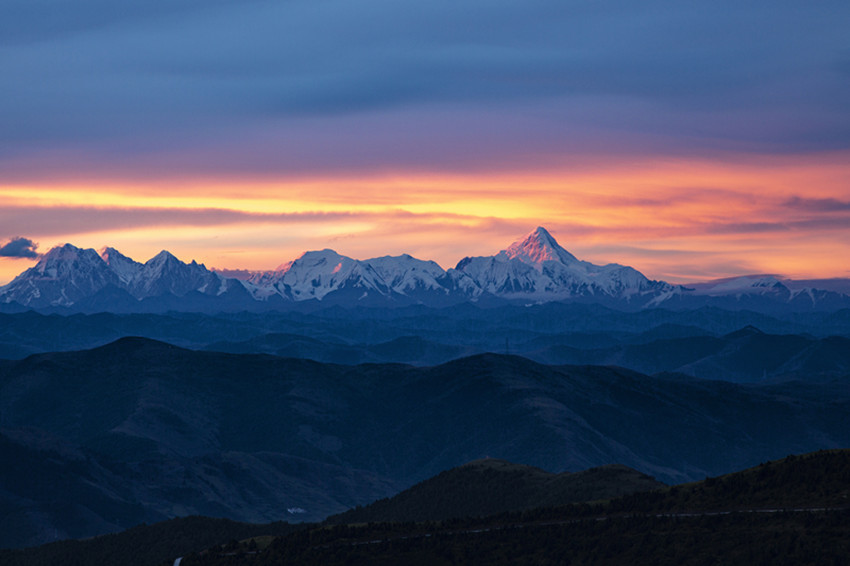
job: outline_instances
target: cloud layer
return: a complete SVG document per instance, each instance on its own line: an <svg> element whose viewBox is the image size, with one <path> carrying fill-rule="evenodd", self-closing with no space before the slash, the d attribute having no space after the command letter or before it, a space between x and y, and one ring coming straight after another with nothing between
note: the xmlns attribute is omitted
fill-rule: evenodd
<svg viewBox="0 0 850 566"><path fill-rule="evenodd" d="M409 3L386 0L257 2L128 2L126 10L104 0L44 1L6 3L1 14L0 71L6 85L0 94L0 165L20 179L30 171L22 157L36 155L63 168L115 168L127 174L145 174L151 161L171 173L183 166L229 173L399 168L486 168L505 159L527 168L570 152L699 152L717 148L761 152L795 152L847 148L850 144L850 45L845 38L850 9L846 2L827 1L804 5L790 1L686 3L661 1L588 3L556 0Z"/></svg>

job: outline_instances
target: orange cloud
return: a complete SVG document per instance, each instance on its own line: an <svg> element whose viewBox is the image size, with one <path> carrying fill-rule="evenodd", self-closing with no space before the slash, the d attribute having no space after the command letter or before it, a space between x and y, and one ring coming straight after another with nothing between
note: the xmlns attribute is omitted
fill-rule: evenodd
<svg viewBox="0 0 850 566"><path fill-rule="evenodd" d="M194 259L219 268L269 269L310 249L329 247L353 257L408 253L451 267L465 255L492 255L537 225L545 225L574 255L595 263L617 262L631 265L654 278L682 281L767 271L798 277L846 276L850 267L839 260L850 255L850 155L846 153L815 157L803 156L714 160L654 160L579 168L468 174L440 174L402 171L368 176L264 179L165 180L143 183L93 182L43 186L0 186L0 213L1 239L23 234L40 242L43 250L66 241L90 247L113 246L142 261L165 247L185 260ZM0 280L9 280L22 264L0 261Z"/></svg>

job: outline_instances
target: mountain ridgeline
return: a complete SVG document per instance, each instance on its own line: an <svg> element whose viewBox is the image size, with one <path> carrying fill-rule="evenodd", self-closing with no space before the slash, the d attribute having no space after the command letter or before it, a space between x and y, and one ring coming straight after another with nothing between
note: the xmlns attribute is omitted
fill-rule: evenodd
<svg viewBox="0 0 850 566"><path fill-rule="evenodd" d="M850 285L812 281L803 286L771 276L750 276L687 287L651 280L632 267L610 264L601 266L580 260L559 245L545 228L540 227L492 257L464 257L455 267L444 271L438 264L404 255L355 260L328 249L310 252L273 270L254 272L244 279L228 278L193 261L187 265L165 250L143 264L127 257L111 247L99 253L67 244L50 250L37 263L0 289L0 305L5 313L30 308L54 312L221 312L314 309L330 305L384 307L415 305L441 307L469 302L482 305L527 304L561 301L596 304L629 310L662 306L673 309L691 309L707 305L736 310L749 308L761 311L827 311L850 307Z"/></svg>
<svg viewBox="0 0 850 566"><path fill-rule="evenodd" d="M275 523L256 532L267 538L252 548L231 540L224 555L280 558L270 537L328 519L325 528L296 539L293 563L329 563L322 540L339 550L335 533L367 538L377 533L341 523L395 520L386 532L404 532L411 521L465 521L494 514L535 514L539 508L612 498L644 510L646 490L722 474L794 453L850 446L850 299L845 281L795 283L770 276L751 276L686 287L650 280L633 268L614 264L599 266L577 259L540 227L494 256L465 258L452 270L405 255L357 261L328 250L309 252L277 269L232 279L194 262L187 264L165 251L141 264L108 247L100 253L67 245L55 248L0 291L0 521L0 547L25 547L69 538L80 539L186 516L225 517L236 523L186 520L174 528L210 529L242 538L252 524ZM43 548L44 563L89 563L64 544ZM158 556L211 539L190 534L149 546ZM84 546L99 556L115 551L117 539L100 539ZM163 531L142 526L133 531L138 542ZM452 557L427 553L420 563L452 563ZM0 562L29 556L23 552L0 554ZM406 562L407 554L387 557L389 563Z"/></svg>
<svg viewBox="0 0 850 566"><path fill-rule="evenodd" d="M725 476L659 490L637 492L603 502L555 506L476 517L423 522L376 522L365 524L321 525L266 541L260 549L254 539L217 546L184 557L180 564L199 566L270 564L306 565L317 564L516 565L592 564L597 565L715 564L752 565L840 564L846 560L850 521L850 453L845 450L793 456Z"/></svg>
<svg viewBox="0 0 850 566"><path fill-rule="evenodd" d="M239 313L208 315L194 313L138 314L46 315L33 312L0 315L0 359L21 359L38 352L91 349L127 336L145 337L192 349L242 354L259 353L349 365L368 363L405 363L420 366L437 365L475 354L494 352L516 354L544 364L613 365L648 374L666 373L737 382L820 381L838 380L850 373L850 310L828 313L800 313L780 318L747 311L727 311L705 307L691 312L660 309L623 312L596 305L549 303L542 305L489 308L467 305L438 309L420 306L391 309L342 309L335 306L311 313L291 312Z"/></svg>
<svg viewBox="0 0 850 566"><path fill-rule="evenodd" d="M632 493L656 490L667 487L653 478L622 465L607 465L573 473L565 472L558 474L493 458L487 458L468 463L441 473L394 496L329 517L325 522L331 524L344 524L393 521L398 522L440 521L468 517L481 517L501 513L608 499Z"/></svg>
<svg viewBox="0 0 850 566"><path fill-rule="evenodd" d="M34 355L20 361L0 361L0 450L7 465L0 468L0 514L4 528L0 546L30 545L70 537L84 537L184 515L224 516L246 522L317 520L389 496L452 467L489 456L560 473L619 463L669 484L713 476L789 454L850 445L846 416L850 410L850 385L846 379L750 385L667 376L654 377L616 367L543 365L517 356L481 354L430 367L389 364L341 365L266 355L194 351L142 338L126 338L92 350Z"/></svg>
<svg viewBox="0 0 850 566"><path fill-rule="evenodd" d="M0 550L0 562L9 566L36 566L106 564L171 566L177 557L186 565L406 563L411 564L544 564L583 563L606 564L702 564L707 563L754 564L841 563L846 556L850 487L850 450L830 450L763 462L752 468L692 483L666 487L624 466L607 466L573 474L551 474L535 468L494 459L478 460L441 473L394 496L317 523L251 525L227 520L191 517L138 526L121 533L77 541L64 541L21 550ZM428 519L419 522L425 508Z"/></svg>

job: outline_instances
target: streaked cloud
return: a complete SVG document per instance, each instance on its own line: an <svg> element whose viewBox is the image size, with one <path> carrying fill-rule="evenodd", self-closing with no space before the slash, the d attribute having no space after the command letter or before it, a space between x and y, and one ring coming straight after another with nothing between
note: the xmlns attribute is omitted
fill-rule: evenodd
<svg viewBox="0 0 850 566"><path fill-rule="evenodd" d="M176 209L135 207L131 208L112 208L73 206L31 207L5 206L0 209L0 224L4 231L15 232L38 224L39 233L48 236L74 235L115 230L158 227L193 227L222 226L253 222L262 223L280 223L295 224L309 222L336 222L360 216L354 213L336 212L330 213L318 212L283 214L267 214L221 209Z"/></svg>
<svg viewBox="0 0 850 566"><path fill-rule="evenodd" d="M845 201L834 198L808 198L796 196L785 202L789 208L812 212L835 212L850 211L850 200Z"/></svg>
<svg viewBox="0 0 850 566"><path fill-rule="evenodd" d="M7 43L0 45L0 74L7 78L0 99L4 164L12 167L22 155L69 149L85 155L92 174L103 160L127 172L144 172L146 161L180 170L168 157L180 154L186 167L233 171L249 169L279 173L349 168L374 171L394 167L445 168L461 164L482 168L508 160L520 166L535 167L541 155L563 156L588 145L613 153L705 151L718 148L752 152L794 152L846 148L850 142L850 78L845 71L847 3L825 2L803 6L793 2L678 4L664 1L593 4L548 0L403 3L385 0L292 2L132 2L119 10L106 1L7 2L2 18Z"/></svg>

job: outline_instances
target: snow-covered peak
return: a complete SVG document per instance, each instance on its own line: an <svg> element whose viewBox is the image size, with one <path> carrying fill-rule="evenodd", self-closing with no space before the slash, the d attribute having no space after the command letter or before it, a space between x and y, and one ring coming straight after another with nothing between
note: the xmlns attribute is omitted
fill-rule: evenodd
<svg viewBox="0 0 850 566"><path fill-rule="evenodd" d="M72 261L77 258L84 250L69 243L67 243L61 246L56 246L52 248L40 258L35 267L41 270L42 266L50 265L62 261Z"/></svg>
<svg viewBox="0 0 850 566"><path fill-rule="evenodd" d="M436 262L429 260L420 260L408 254L404 254L397 256L383 256L364 260L364 263L368 263L381 273L390 273L394 271L401 270L419 271L429 273L433 275L441 275L446 272Z"/></svg>
<svg viewBox="0 0 850 566"><path fill-rule="evenodd" d="M389 297L400 295L416 300L424 300L423 296L436 294L443 299L452 292L453 282L436 262L421 260L408 255L378 257L366 260L358 260L342 255L331 249L305 252L295 260L281 264L276 270L254 273L247 281L249 290L256 299L266 300L275 294L296 301L315 299L322 300L332 293L336 300L342 299L359 301L366 298Z"/></svg>
<svg viewBox="0 0 850 566"><path fill-rule="evenodd" d="M105 267L101 258L93 249L82 249L67 243L62 246L54 247L46 253L32 269L36 273L46 277L56 278L65 276L81 268L85 269Z"/></svg>
<svg viewBox="0 0 850 566"><path fill-rule="evenodd" d="M7 285L0 289L0 298L3 302L16 301L22 304L36 307L49 306L68 306L80 299L92 295L108 285L118 284L118 277L101 258L94 249L82 249L69 244L52 248L36 265L23 272Z"/></svg>
<svg viewBox="0 0 850 566"><path fill-rule="evenodd" d="M136 298L142 298L170 293L177 296L182 296L191 291L214 295L223 292L226 287L226 278L207 270L205 266L194 261L188 264L184 263L168 251L163 250L141 266L138 272L129 283L130 291Z"/></svg>
<svg viewBox="0 0 850 566"><path fill-rule="evenodd" d="M166 250L162 250L155 256L147 261L144 265L150 267L163 266L169 264L174 264L183 263L175 256Z"/></svg>
<svg viewBox="0 0 850 566"><path fill-rule="evenodd" d="M538 266L547 261L554 261L566 264L573 264L578 263L577 258L560 246L547 230L542 227L538 227L523 239L512 244L500 253L497 259L517 259L525 263Z"/></svg>
<svg viewBox="0 0 850 566"><path fill-rule="evenodd" d="M660 292L667 289L668 285L661 282L653 282L632 268L615 264L599 266L578 259L560 246L544 227L538 227L523 239L512 244L495 256L465 258L458 263L456 271L466 274L484 292L503 297L542 300L559 300L580 297L603 297L631 300L634 296Z"/></svg>
<svg viewBox="0 0 850 566"><path fill-rule="evenodd" d="M124 255L113 247L105 247L101 249L100 255L103 260L108 264L116 262L128 262L139 263Z"/></svg>
<svg viewBox="0 0 850 566"><path fill-rule="evenodd" d="M116 274L122 283L128 284L135 276L136 277L142 268L142 264L122 254L114 248L110 247L103 248L100 255L103 260Z"/></svg>
<svg viewBox="0 0 850 566"><path fill-rule="evenodd" d="M386 286L380 277L371 266L328 249L318 251L308 251L277 273L275 286L282 292L290 295L294 300L321 299L330 292L337 291L345 287L357 287L382 293L386 291Z"/></svg>
<svg viewBox="0 0 850 566"><path fill-rule="evenodd" d="M331 249L322 249L324 250L310 251L305 252L297 259L279 266L278 270L284 272L291 270L296 265L301 268L311 268L332 266L332 272L339 272L343 267L343 265L350 265L357 260L342 255Z"/></svg>
<svg viewBox="0 0 850 566"><path fill-rule="evenodd" d="M39 262L63 259L75 259L80 253L86 251L82 248L79 248L69 243L65 243L64 245L54 247L44 254Z"/></svg>
<svg viewBox="0 0 850 566"><path fill-rule="evenodd" d="M122 308L127 308L126 293L138 300L192 294L190 298L227 296L226 300L238 300L246 291L257 300L330 300L345 304L371 304L388 299L392 302L443 305L455 301L497 298L533 302L576 300L649 307L664 305L715 304L735 306L785 304L797 308L828 308L848 303L848 279L825 282L835 286L835 292L825 292L824 281L789 281L773 275L748 275L680 287L649 279L631 267L615 264L597 265L578 259L561 247L546 229L540 226L525 237L493 256L463 258L455 269L443 270L436 262L417 259L409 255L387 256L358 261L329 249L306 252L298 258L280 265L276 270L253 273L249 280L241 283L206 269L203 264L183 262L165 249L142 265L109 246L99 252L67 244L50 249L37 263L0 288L0 303L14 302L37 308L96 304L108 308L110 297L117 297Z"/></svg>
<svg viewBox="0 0 850 566"><path fill-rule="evenodd" d="M687 286L694 289L695 293L699 295L719 296L724 295L759 294L767 292L788 291L788 289L775 275L748 275L744 276L721 279L708 282L689 285Z"/></svg>
<svg viewBox="0 0 850 566"><path fill-rule="evenodd" d="M291 260L277 266L273 271L274 272L279 272L283 273L289 270L292 266L295 260Z"/></svg>
<svg viewBox="0 0 850 566"><path fill-rule="evenodd" d="M363 263L370 265L383 280L394 292L405 295L412 291L421 290L439 290L444 293L449 292L441 282L446 280L446 272L436 262L417 259L407 254L397 256L385 256L364 260Z"/></svg>

